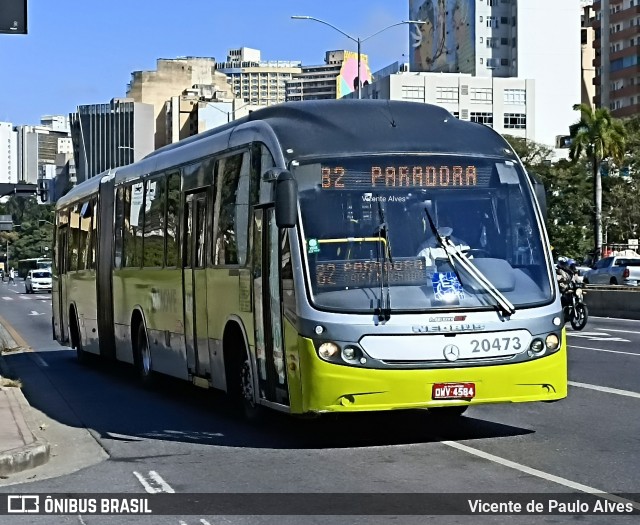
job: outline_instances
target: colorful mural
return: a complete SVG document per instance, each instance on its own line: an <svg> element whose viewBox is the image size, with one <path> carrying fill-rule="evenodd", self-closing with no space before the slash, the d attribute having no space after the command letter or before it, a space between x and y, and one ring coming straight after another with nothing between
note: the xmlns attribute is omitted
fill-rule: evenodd
<svg viewBox="0 0 640 525"><path fill-rule="evenodd" d="M344 60L339 74L336 80L337 98L340 98L350 93L355 91L358 66L358 56L356 52L344 51ZM372 75L368 63L368 56L361 53L361 60L360 69L362 86L371 83L372 79Z"/></svg>
<svg viewBox="0 0 640 525"><path fill-rule="evenodd" d="M429 72L457 72L475 74L475 0L409 0L410 20L425 20L424 24L411 26L410 36L411 56L411 70Z"/></svg>

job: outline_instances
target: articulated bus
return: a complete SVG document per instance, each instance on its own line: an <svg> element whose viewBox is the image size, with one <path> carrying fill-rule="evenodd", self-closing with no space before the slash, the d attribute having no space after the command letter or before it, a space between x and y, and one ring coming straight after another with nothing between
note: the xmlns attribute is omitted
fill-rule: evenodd
<svg viewBox="0 0 640 525"><path fill-rule="evenodd" d="M425 104L390 101L333 100L286 103L256 111L241 119L158 150L136 163L110 170L77 186L56 204L53 315L54 338L75 348L81 360L90 354L134 365L143 383L162 373L203 387L224 390L250 413L264 406L293 414L427 408L441 414L459 415L469 406L483 403L553 401L567 395L567 354L562 312L544 221L544 190L529 176L509 144L490 127L459 120L442 108Z"/></svg>
<svg viewBox="0 0 640 525"><path fill-rule="evenodd" d="M52 266L52 259L48 258L31 258L27 259L23 259L18 261L18 275L25 280L30 270L43 269L50 269Z"/></svg>

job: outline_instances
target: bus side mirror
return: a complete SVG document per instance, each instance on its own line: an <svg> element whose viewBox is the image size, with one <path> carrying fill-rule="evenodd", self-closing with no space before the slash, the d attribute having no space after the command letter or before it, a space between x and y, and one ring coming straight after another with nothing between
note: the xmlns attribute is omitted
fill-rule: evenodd
<svg viewBox="0 0 640 525"><path fill-rule="evenodd" d="M275 213L276 223L279 228L290 228L295 226L297 221L297 198L298 194L297 183L290 172L286 170L280 170L277 176L275 194Z"/></svg>
<svg viewBox="0 0 640 525"><path fill-rule="evenodd" d="M533 173L529 173L534 190L536 198L539 204L545 222L547 218L546 192L543 184L537 176Z"/></svg>

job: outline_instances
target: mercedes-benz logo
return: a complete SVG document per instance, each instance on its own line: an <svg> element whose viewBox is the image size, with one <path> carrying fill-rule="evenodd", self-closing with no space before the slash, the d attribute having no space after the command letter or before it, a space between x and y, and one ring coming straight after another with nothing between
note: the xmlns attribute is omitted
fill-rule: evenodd
<svg viewBox="0 0 640 525"><path fill-rule="evenodd" d="M459 358L460 354L460 351L458 347L454 345L450 344L444 347L443 352L445 359L449 361L455 361Z"/></svg>

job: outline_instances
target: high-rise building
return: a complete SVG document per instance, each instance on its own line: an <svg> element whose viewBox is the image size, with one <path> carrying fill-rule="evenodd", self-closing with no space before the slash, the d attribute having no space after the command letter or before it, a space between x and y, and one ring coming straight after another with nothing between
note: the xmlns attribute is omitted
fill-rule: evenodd
<svg viewBox="0 0 640 525"><path fill-rule="evenodd" d="M286 101L293 101L327 99L338 99L355 91L357 82L358 56L355 52L340 50L326 52L324 65L301 66L301 72L294 75L292 80L288 81L286 87ZM370 84L372 78L368 63L368 55L360 54L361 70L366 70L366 75L363 72L362 85Z"/></svg>
<svg viewBox="0 0 640 525"><path fill-rule="evenodd" d="M587 104L593 107L595 103L596 88L595 85L595 71L594 62L596 57L594 43L595 45L595 31L593 26L595 19L595 15L593 9L593 0L581 0L581 7L582 11L581 18L581 68L582 72L581 81L581 103Z"/></svg>
<svg viewBox="0 0 640 525"><path fill-rule="evenodd" d="M108 169L129 164L142 158L153 150L154 108L151 104L137 103L128 98L121 99L113 98L109 104L79 105L77 112L70 114L71 132L74 148L74 155L77 174L77 182L82 182Z"/></svg>
<svg viewBox="0 0 640 525"><path fill-rule="evenodd" d="M580 0L409 0L409 18L424 20L424 24L412 26L410 31L411 59L411 70L421 72L447 72L466 73L479 77L512 77L535 80L536 140L548 145L555 145L556 137L567 133L569 126L579 117L573 110L573 105L580 102Z"/></svg>
<svg viewBox="0 0 640 525"><path fill-rule="evenodd" d="M286 101L286 88L287 82L292 80L294 76L302 72L300 61L262 61L259 50L244 47L237 49L231 49L228 54L226 62L216 63L216 70L228 77L234 96L252 105L268 106Z"/></svg>
<svg viewBox="0 0 640 525"><path fill-rule="evenodd" d="M595 50L595 106L610 109L613 116L620 118L640 114L640 2L636 0L597 0L593 2L595 38L594 46Z"/></svg>
<svg viewBox="0 0 640 525"><path fill-rule="evenodd" d="M17 134L14 130L12 124L8 122L0 122L0 183L16 184L18 180L17 159Z"/></svg>
<svg viewBox="0 0 640 525"><path fill-rule="evenodd" d="M69 150L70 144L68 123L65 116L46 116L41 119L41 124L36 126L28 125L17 126L15 129L17 133L17 180L31 184L36 184L43 170L43 166L56 164L56 158L59 153Z"/></svg>

